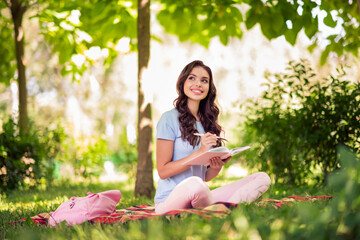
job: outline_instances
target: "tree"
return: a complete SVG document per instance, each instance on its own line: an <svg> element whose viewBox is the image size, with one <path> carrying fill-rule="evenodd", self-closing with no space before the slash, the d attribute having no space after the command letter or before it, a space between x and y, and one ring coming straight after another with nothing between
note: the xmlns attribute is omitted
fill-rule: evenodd
<svg viewBox="0 0 360 240"><path fill-rule="evenodd" d="M135 195L147 196L149 197L153 194L154 190L152 170L153 169L152 160L152 106L150 102L146 102L142 85L143 81L146 76L145 73L148 67L150 52L150 0L138 0L138 16L137 20L138 46L138 137L138 156L137 173L135 189Z"/></svg>
<svg viewBox="0 0 360 240"><path fill-rule="evenodd" d="M25 75L24 52L24 31L22 26L23 18L24 14L28 7L23 1L13 0L4 0L5 3L10 10L14 27L15 57L16 55L17 68L18 78L19 100L19 119L20 133L26 133L28 129L27 104L27 100L26 79Z"/></svg>

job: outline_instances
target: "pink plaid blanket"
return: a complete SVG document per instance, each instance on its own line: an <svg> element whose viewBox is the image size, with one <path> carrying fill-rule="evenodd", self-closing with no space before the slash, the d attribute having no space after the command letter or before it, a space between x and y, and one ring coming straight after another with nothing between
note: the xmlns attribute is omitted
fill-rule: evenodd
<svg viewBox="0 0 360 240"><path fill-rule="evenodd" d="M118 209L115 213L98 217L88 221L91 223L107 224L120 223L125 223L129 221L146 219L163 216L169 219L189 214L196 214L206 218L217 217L223 218L230 213L232 209L236 208L239 205L227 202L218 202L209 206L200 208L188 209L181 209L168 212L164 214L156 214L153 205L146 205L134 206L122 209ZM307 197L295 196L291 196L279 199L261 199L255 202L256 205L260 207L269 207L280 208L284 205L288 205L290 206L298 202L308 201L312 202L320 200L327 200L332 199L332 196L322 195L324 196L311 196ZM30 217L34 224L47 226L49 218L51 217L50 213L42 213L31 217ZM29 218L22 218L19 220L14 222L10 222L7 224L21 224Z"/></svg>

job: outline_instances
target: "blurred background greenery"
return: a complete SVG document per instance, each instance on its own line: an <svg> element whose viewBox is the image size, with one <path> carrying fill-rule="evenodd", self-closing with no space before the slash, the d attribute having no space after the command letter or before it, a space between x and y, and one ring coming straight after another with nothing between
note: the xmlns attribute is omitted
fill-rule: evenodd
<svg viewBox="0 0 360 240"><path fill-rule="evenodd" d="M152 2L150 10L151 40L151 56L141 84L146 102L151 103L151 121L154 126L162 113L170 109L176 96L175 85L178 74L187 63L195 59L201 59L212 68L218 91L218 101L222 108L220 123L224 126L225 135L230 141L229 146L252 145L251 149L234 159L222 174L240 177L258 170L267 171L275 183L298 186L305 184L325 185L329 173L341 167L338 161L336 147L340 144L346 145L359 154L359 83L358 36L355 31L359 17L356 1L326 3L314 1L185 1L178 3L163 0ZM138 6L136 1L23 1L0 1L1 48L0 53L0 126L0 190L4 192L39 185L49 186L56 181L68 179L83 180L120 181L137 178L138 144L139 135L138 128L138 47L137 28ZM19 62L19 52L14 44L14 36L21 40L23 51ZM25 102L21 82L21 65L26 66L23 76L25 80ZM28 130L22 132L24 115L28 117ZM23 17L20 26L14 16ZM158 177L154 166L154 174L155 186Z"/></svg>

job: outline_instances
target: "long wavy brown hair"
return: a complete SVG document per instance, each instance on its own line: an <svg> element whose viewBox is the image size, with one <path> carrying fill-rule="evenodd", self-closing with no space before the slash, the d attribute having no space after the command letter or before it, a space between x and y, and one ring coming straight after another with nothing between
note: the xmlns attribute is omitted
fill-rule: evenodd
<svg viewBox="0 0 360 240"><path fill-rule="evenodd" d="M185 94L184 89L184 84L186 80L194 67L201 67L206 70L209 75L209 91L207 96L200 103L198 113L201 123L204 128L205 132L210 132L215 134L219 136L223 128L218 124L218 118L220 111L218 107L215 102L216 96L216 88L213 82L213 78L211 69L207 66L200 60L197 60L187 64L180 74L178 78L176 86L177 90L178 96L174 101L174 105L179 113L179 117L181 136L184 141L187 140L194 147L199 144L201 140L201 138L193 134L199 132L196 128L196 118L192 114L189 109L187 103L188 98ZM218 141L217 146L221 146L222 145L221 141Z"/></svg>

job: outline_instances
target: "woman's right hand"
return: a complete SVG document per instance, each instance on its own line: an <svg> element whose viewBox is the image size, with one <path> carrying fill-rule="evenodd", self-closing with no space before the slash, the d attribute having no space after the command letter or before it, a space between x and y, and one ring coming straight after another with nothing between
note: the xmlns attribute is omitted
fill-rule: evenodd
<svg viewBox="0 0 360 240"><path fill-rule="evenodd" d="M201 145L200 150L202 150L204 152L209 151L212 146L216 146L217 142L217 138L216 134L213 134L209 132L206 132L201 138Z"/></svg>

